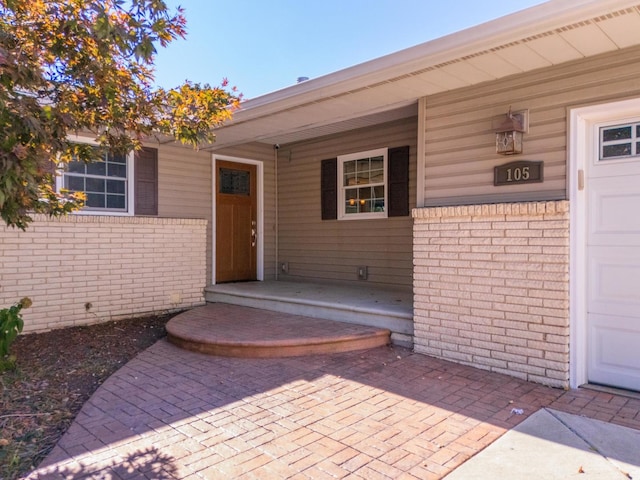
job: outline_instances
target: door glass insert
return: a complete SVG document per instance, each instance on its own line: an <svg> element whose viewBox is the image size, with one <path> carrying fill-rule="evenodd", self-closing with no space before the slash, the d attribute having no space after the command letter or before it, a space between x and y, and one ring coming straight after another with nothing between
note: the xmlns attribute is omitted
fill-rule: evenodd
<svg viewBox="0 0 640 480"><path fill-rule="evenodd" d="M250 196L250 172L242 170L237 170L224 168L220 168L220 193L225 194L241 195Z"/></svg>

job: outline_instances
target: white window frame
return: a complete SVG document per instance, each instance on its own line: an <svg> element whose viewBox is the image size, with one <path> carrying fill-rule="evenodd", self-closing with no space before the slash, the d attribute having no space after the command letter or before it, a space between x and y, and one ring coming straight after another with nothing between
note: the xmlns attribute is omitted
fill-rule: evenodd
<svg viewBox="0 0 640 480"><path fill-rule="evenodd" d="M338 220L357 220L381 218L388 218L388 148L380 148L380 149L358 152L337 157L338 206ZM346 213L346 190L354 186L344 186L344 164L350 161L369 158L379 156L383 156L383 180L382 185L384 189L384 211L380 212L350 213Z"/></svg>
<svg viewBox="0 0 640 480"><path fill-rule="evenodd" d="M134 153L130 152L127 156L127 166L126 191L126 210L113 210L105 208L104 209L86 208L73 212L73 214L84 215L126 216L134 216L135 193L134 188ZM60 164L56 174L56 191L59 193L64 187L64 182L65 166ZM92 138L74 135L67 138L72 142L99 146L99 143Z"/></svg>

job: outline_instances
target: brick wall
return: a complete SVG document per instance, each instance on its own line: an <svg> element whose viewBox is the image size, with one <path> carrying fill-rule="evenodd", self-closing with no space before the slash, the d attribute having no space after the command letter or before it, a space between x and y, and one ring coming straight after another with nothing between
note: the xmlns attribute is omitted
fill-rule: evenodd
<svg viewBox="0 0 640 480"><path fill-rule="evenodd" d="M33 307L24 311L25 332L43 331L68 326L94 323L146 314L184 309L204 303L203 290L206 284L206 220L72 215L58 219L51 219L37 214L25 232L4 226L0 227L0 307L8 307L24 296L29 296L33 301Z"/></svg>
<svg viewBox="0 0 640 480"><path fill-rule="evenodd" d="M417 352L557 387L567 387L569 372L569 203L565 201L553 202L503 204L414 209L414 347Z"/></svg>

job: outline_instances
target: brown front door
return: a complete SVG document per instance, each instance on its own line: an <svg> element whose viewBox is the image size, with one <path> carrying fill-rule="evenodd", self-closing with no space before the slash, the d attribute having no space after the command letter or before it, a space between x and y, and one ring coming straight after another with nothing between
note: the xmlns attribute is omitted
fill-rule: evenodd
<svg viewBox="0 0 640 480"><path fill-rule="evenodd" d="M257 241L257 217L256 166L252 165L222 161L217 161L216 167L216 283L256 280L257 276L256 263Z"/></svg>

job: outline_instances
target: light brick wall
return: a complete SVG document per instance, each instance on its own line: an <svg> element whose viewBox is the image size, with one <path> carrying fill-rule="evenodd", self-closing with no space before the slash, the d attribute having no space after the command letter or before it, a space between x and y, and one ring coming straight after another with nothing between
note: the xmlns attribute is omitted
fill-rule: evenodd
<svg viewBox="0 0 640 480"><path fill-rule="evenodd" d="M24 296L32 298L33 306L23 312L26 332L44 331L62 327L89 324L147 314L178 310L204 304L203 290L206 284L206 220L138 217L121 217L73 215L55 220L37 214L25 232L4 226L0 227L0 307L8 307Z"/></svg>
<svg viewBox="0 0 640 480"><path fill-rule="evenodd" d="M502 204L414 209L414 347L417 352L557 387L567 387L569 374L569 203L565 201L552 202Z"/></svg>

